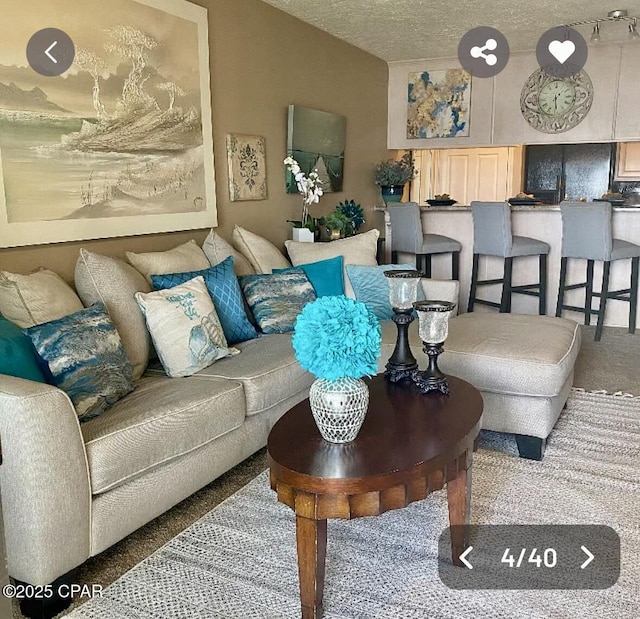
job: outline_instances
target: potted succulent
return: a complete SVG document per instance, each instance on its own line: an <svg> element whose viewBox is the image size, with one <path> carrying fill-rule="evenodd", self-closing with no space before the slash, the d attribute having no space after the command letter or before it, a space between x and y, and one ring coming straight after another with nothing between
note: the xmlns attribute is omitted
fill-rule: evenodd
<svg viewBox="0 0 640 619"><path fill-rule="evenodd" d="M341 238L344 234L350 221L348 217L337 209L325 217L325 224L330 240L335 240Z"/></svg>
<svg viewBox="0 0 640 619"><path fill-rule="evenodd" d="M400 160L391 159L378 163L375 168L374 179L376 184L380 186L383 199L385 203L390 202L400 202L405 184L413 178L415 174L415 169L411 160L411 152L406 152Z"/></svg>

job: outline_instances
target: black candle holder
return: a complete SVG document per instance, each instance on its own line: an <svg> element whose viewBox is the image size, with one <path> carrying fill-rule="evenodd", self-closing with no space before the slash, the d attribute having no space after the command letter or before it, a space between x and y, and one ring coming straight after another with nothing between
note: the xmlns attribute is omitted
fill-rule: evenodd
<svg viewBox="0 0 640 619"><path fill-rule="evenodd" d="M390 301L394 313L392 318L397 328L397 336L395 348L386 366L384 375L387 380L394 383L407 379L411 379L418 370L418 364L410 349L408 333L409 326L415 319L413 307L417 294L417 286L423 274L415 270L385 270L384 275L389 279Z"/></svg>
<svg viewBox="0 0 640 619"><path fill-rule="evenodd" d="M397 338L394 350L386 366L384 375L387 380L394 383L412 377L418 369L417 361L413 355L410 348L408 336L409 325L414 321L413 309L401 309L393 308L394 314L392 318L397 327Z"/></svg>
<svg viewBox="0 0 640 619"><path fill-rule="evenodd" d="M432 391L439 391L445 395L449 395L449 388L447 378L439 369L437 361L438 357L443 351L443 345L448 333L448 320L456 305L446 301L421 301L413 304L418 313L420 322L419 331L423 346L423 350L429 360L427 369L422 372L418 371L414 372L412 379L421 393L428 393Z"/></svg>

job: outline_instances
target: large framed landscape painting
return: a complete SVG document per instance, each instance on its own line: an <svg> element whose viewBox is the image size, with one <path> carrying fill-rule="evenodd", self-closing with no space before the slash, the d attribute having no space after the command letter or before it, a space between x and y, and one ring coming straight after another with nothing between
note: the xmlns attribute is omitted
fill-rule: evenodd
<svg viewBox="0 0 640 619"><path fill-rule="evenodd" d="M183 0L29 0L27 9L23 0L3 0L4 35L0 53L0 247L6 247L203 228L217 225L210 100L207 10ZM58 77L42 76L28 65L26 45L36 31L52 27L64 31L75 43L74 63Z"/></svg>

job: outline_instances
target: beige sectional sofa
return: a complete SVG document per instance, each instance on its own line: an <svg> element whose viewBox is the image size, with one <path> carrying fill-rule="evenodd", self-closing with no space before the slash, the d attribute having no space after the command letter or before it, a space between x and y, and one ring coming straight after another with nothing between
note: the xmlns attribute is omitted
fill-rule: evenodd
<svg viewBox="0 0 640 619"><path fill-rule="evenodd" d="M278 417L307 396L313 377L299 367L292 350L290 334L275 334L236 344L242 354L222 359L190 378L168 378L160 369L150 368L136 382L136 389L99 417L81 424L67 394L53 386L0 375L0 433L4 460L0 470L0 482L9 568L12 578L39 586L65 578L89 557L98 554L210 482L267 444L267 435ZM481 328L473 325L474 316L452 318L442 368L473 382L482 375L481 391L498 411L486 413L490 429L526 432L543 440L553 426L567 397L579 344L579 328L570 320L530 316L515 324L509 314L484 318ZM547 340L543 332L554 324L556 344L529 364L521 361L515 374L516 359L531 355L530 340ZM426 296L457 300L457 282L423 281ZM378 369L382 372L396 342L395 324L389 322L383 326L383 345ZM504 355L505 341L498 334L503 325L511 325L509 338L517 340L507 347L501 367L490 365ZM422 368L427 365L413 324L411 332L413 350ZM536 330L524 348L517 344L518 331L529 327ZM472 349L464 350L470 332L476 332ZM505 373L515 378L494 378ZM528 422L509 421L523 417Z"/></svg>

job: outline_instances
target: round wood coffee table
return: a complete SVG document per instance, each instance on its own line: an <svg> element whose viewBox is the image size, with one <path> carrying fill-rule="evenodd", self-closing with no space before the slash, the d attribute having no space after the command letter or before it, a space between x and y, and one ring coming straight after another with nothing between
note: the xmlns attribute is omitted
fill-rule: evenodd
<svg viewBox="0 0 640 619"><path fill-rule="evenodd" d="M480 393L468 382L449 376L450 395L435 393L422 395L409 383L391 384L380 375L370 381L370 401L366 418L358 436L353 442L341 445L327 442L320 436L311 413L308 400L301 402L283 416L274 426L268 438L268 452L271 486L277 493L278 500L292 508L296 514L296 532L302 619L321 618L328 518L352 518L378 515L386 511L403 508L412 502L423 499L446 484L450 525L469 524L472 457L480 427L483 404ZM456 565L468 542L463 533L452 538L452 558Z"/></svg>

